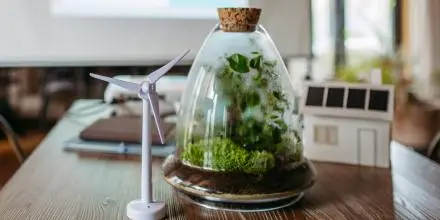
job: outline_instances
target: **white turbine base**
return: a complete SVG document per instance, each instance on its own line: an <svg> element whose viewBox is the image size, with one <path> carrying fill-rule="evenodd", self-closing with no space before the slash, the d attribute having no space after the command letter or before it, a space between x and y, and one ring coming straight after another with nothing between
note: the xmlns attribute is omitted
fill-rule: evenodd
<svg viewBox="0 0 440 220"><path fill-rule="evenodd" d="M139 200L134 200L127 204L127 217L131 219L132 220L157 220L162 219L166 217L166 204L162 202L155 202L149 203Z"/></svg>

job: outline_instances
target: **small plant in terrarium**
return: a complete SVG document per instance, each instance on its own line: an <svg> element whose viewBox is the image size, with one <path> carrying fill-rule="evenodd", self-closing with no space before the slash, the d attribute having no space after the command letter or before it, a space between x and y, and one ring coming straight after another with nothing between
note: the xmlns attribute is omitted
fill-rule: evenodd
<svg viewBox="0 0 440 220"><path fill-rule="evenodd" d="M260 10L245 8L219 9L220 23L210 33L192 66L188 78L189 83L182 98L178 121L176 142L177 150L173 160L166 161L165 179L174 186L186 192L198 195L208 195L213 198L231 200L238 199L252 201L257 193L260 199L271 198L276 200L276 196L295 196L313 183L314 175L307 160L303 157L303 144L301 138L302 122L297 114L296 97L286 68L276 48L263 27L257 24Z"/></svg>
<svg viewBox="0 0 440 220"><path fill-rule="evenodd" d="M215 89L225 102L226 116L224 123L214 125L217 130L209 140L202 139L195 134L189 138L191 142L182 150L181 159L191 165L204 167L203 160L212 160L212 169L222 171L237 171L249 173L261 174L275 167L275 160L285 161L301 161L302 145L298 131L288 125L284 120L284 114L291 114L293 111L288 111L291 106L278 81L279 76L276 71L276 61L266 59L260 52L254 51L249 57L239 53L225 55L223 65L214 71L216 80ZM198 110L191 125L204 127L206 120ZM213 152L210 158L205 157L209 152Z"/></svg>

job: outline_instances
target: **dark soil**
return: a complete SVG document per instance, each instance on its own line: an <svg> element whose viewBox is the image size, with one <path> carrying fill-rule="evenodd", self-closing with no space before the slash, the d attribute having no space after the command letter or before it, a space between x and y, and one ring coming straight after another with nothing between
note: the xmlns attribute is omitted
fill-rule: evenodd
<svg viewBox="0 0 440 220"><path fill-rule="evenodd" d="M166 178L170 179L177 178L180 180L185 182L185 186L200 191L200 188L206 189L206 193L220 194L224 193L229 194L246 195L279 193L291 191L300 191L309 186L313 183L315 175L308 162L306 162L291 170L281 170L273 169L262 175L257 175L238 172L220 172L205 170L188 166L182 163L178 160L174 158L172 161L167 161L164 167L164 173ZM197 185L197 189L193 187Z"/></svg>

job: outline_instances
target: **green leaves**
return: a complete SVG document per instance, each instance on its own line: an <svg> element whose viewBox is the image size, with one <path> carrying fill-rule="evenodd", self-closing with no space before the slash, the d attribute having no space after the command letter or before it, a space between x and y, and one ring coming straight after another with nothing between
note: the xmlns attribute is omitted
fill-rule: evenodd
<svg viewBox="0 0 440 220"><path fill-rule="evenodd" d="M266 78L262 78L257 82L257 86L262 87L260 88L266 89L268 86L268 80Z"/></svg>
<svg viewBox="0 0 440 220"><path fill-rule="evenodd" d="M241 73L246 73L250 71L248 64L248 59L247 57L237 53L234 54L226 58L228 62L231 69L236 72Z"/></svg>
<svg viewBox="0 0 440 220"><path fill-rule="evenodd" d="M274 97L278 99L279 101L281 98L281 92L279 91L274 91L272 92L274 96Z"/></svg>
<svg viewBox="0 0 440 220"><path fill-rule="evenodd" d="M249 65L250 67L258 70L261 69L262 60L262 56L260 55L257 56L251 59Z"/></svg>
<svg viewBox="0 0 440 220"><path fill-rule="evenodd" d="M268 67L273 68L276 66L276 61L264 61L264 65Z"/></svg>
<svg viewBox="0 0 440 220"><path fill-rule="evenodd" d="M235 53L230 56L226 57L226 59L228 62L230 68L234 71L240 73L246 73L250 71L250 67L257 70L261 70L263 62L263 56L258 52L255 51L251 53L256 56L252 58L249 61L249 58L241 54L237 53ZM269 62L271 66L273 63Z"/></svg>
<svg viewBox="0 0 440 220"><path fill-rule="evenodd" d="M253 91L249 93L246 96L247 105L251 107L252 107L256 106L260 104L260 97L258 93L258 92Z"/></svg>
<svg viewBox="0 0 440 220"><path fill-rule="evenodd" d="M233 74L232 69L226 66L226 67L223 68L220 72L219 77L224 78L231 78Z"/></svg>
<svg viewBox="0 0 440 220"><path fill-rule="evenodd" d="M262 151L273 153L277 152L277 145L285 145L282 141L282 136L286 134L288 125L282 116L288 107L289 103L286 98L286 94L283 92L280 80L276 61L266 59L262 53L255 51L247 56L239 53L229 54L224 56L225 61L224 65L217 74L219 87L218 91L229 100L228 107L227 131L222 138L230 140L232 144L224 145L233 148L238 147L247 151ZM231 169L228 165L235 166L233 161L240 161L237 156L227 164L217 165Z"/></svg>

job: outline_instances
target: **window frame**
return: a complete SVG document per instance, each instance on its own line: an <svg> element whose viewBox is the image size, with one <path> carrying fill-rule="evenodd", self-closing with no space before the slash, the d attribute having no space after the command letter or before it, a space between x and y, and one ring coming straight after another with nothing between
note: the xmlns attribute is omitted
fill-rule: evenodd
<svg viewBox="0 0 440 220"><path fill-rule="evenodd" d="M331 30L333 38L331 39L334 49L334 70L336 70L336 67L342 65L346 64L347 51L345 45L347 39L345 35L346 29L346 18L345 14L346 8L346 0L327 0L330 1L331 25ZM402 43L401 29L402 21L402 0L391 0L394 1L394 7L391 8L392 12L391 13L392 17L390 21L392 25L391 35L392 43L392 49L395 53L398 49ZM311 37L312 41L311 45L312 57L316 56L313 46L315 43L316 37L316 33L314 32L315 24L313 17L318 15L314 14L313 8L314 0L311 0L310 14L311 18ZM311 75L307 77L311 80Z"/></svg>
<svg viewBox="0 0 440 220"><path fill-rule="evenodd" d="M324 125L316 124L314 125L313 134L313 140L315 144L333 146L338 146L339 140L338 130L338 126L334 125ZM320 140L318 133L320 133L319 131L323 132L324 134L324 140ZM334 138L332 138L332 133L333 135Z"/></svg>

